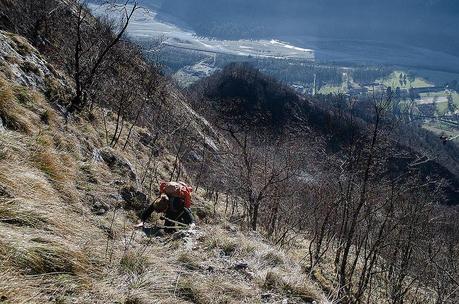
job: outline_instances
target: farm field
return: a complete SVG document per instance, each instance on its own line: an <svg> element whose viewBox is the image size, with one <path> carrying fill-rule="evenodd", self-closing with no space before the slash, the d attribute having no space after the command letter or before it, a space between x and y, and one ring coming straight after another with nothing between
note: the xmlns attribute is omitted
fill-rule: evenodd
<svg viewBox="0 0 459 304"><path fill-rule="evenodd" d="M428 122L423 125L423 128L439 136L445 136L449 138L453 138L459 135L459 129L455 129L450 126L444 124ZM451 141L455 143L455 144L459 144L459 137L456 138Z"/></svg>
<svg viewBox="0 0 459 304"><path fill-rule="evenodd" d="M448 111L448 102L447 93L445 92L437 92L433 93L421 93L420 95L420 99L418 99L418 104L431 104L435 102L437 106L437 114L442 115L446 114ZM459 110L459 93L455 92L451 92L451 95L454 103L457 107Z"/></svg>
<svg viewBox="0 0 459 304"><path fill-rule="evenodd" d="M335 85L327 85L329 84L322 86L318 91L319 94L323 94L326 95L331 94L335 94L346 93L346 91L343 87L343 85L339 86Z"/></svg>
<svg viewBox="0 0 459 304"><path fill-rule="evenodd" d="M428 81L423 78L416 76L410 77L406 72L402 71L395 71L386 78L375 81L382 84L387 87L391 87L394 88L399 87L402 89L416 88L429 87L433 87L434 85Z"/></svg>

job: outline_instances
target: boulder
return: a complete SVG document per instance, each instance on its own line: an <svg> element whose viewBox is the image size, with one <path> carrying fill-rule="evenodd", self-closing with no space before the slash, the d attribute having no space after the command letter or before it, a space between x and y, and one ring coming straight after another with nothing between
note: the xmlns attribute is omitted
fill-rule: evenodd
<svg viewBox="0 0 459 304"><path fill-rule="evenodd" d="M101 202L97 201L96 201L93 203L92 210L96 215L101 215L99 216L106 214L109 210L109 206Z"/></svg>
<svg viewBox="0 0 459 304"><path fill-rule="evenodd" d="M145 146L149 147L155 140L155 138L149 133L145 131L140 131L139 134L139 141Z"/></svg>
<svg viewBox="0 0 459 304"><path fill-rule="evenodd" d="M96 195L88 193L87 195L86 193L86 200L93 213L97 215L103 215L107 213L110 209L110 205L104 203L100 197L96 197Z"/></svg>
<svg viewBox="0 0 459 304"><path fill-rule="evenodd" d="M111 170L121 175L127 176L132 180L137 180L137 176L133 167L131 163L123 157L115 152L112 148L108 147L99 150L99 154L101 159L109 166Z"/></svg>
<svg viewBox="0 0 459 304"><path fill-rule="evenodd" d="M187 160L191 162L201 162L203 161L203 157L197 153L198 152L191 150L193 151L190 151L187 155Z"/></svg>
<svg viewBox="0 0 459 304"><path fill-rule="evenodd" d="M0 197L8 198L12 198L13 197L4 186L0 185Z"/></svg>
<svg viewBox="0 0 459 304"><path fill-rule="evenodd" d="M124 209L127 210L132 210L140 212L145 209L149 205L149 201L147 195L144 193L140 191L133 186L126 186L128 187L124 187L120 190L120 194L125 203Z"/></svg>

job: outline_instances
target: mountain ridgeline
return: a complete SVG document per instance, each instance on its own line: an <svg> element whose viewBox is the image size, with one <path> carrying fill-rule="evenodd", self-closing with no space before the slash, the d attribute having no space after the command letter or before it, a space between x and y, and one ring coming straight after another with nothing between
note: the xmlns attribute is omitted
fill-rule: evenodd
<svg viewBox="0 0 459 304"><path fill-rule="evenodd" d="M306 134L315 138L326 138L326 143L324 147L329 155L338 154L347 150L356 138L363 141L368 140L367 130L371 129L375 118L372 113L373 101L358 101L351 112L343 103L342 96L337 96L334 101L330 95L325 102L311 97L301 97L292 89L246 64L230 64L221 71L199 81L190 88L191 96L190 100L194 100L194 106L197 111L205 113L208 120L219 126L225 125L224 129L245 130L266 136L273 139L289 135L297 136L299 142L303 141ZM426 181L433 177L446 180L446 184L442 187L444 194L443 203L447 205L457 205L459 201L459 178L457 174L457 159L449 156L455 152L448 152L447 148L458 150L452 145L443 145L438 137L408 124L403 125L388 133L382 132L384 140L398 142L394 144L389 144L392 155L387 159L389 171L379 173L383 175L404 175L411 171L416 171L420 179ZM419 158L426 152L425 147L436 147L437 153L443 155L440 158L419 163ZM384 128L393 129L396 124L389 115L384 122Z"/></svg>

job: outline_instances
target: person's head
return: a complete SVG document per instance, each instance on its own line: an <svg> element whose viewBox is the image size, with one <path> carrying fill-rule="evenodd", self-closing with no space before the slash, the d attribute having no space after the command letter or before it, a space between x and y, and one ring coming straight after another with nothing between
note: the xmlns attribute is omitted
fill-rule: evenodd
<svg viewBox="0 0 459 304"><path fill-rule="evenodd" d="M154 202L155 211L159 213L163 213L166 212L169 206L169 199L167 195L165 194L161 194L161 196Z"/></svg>

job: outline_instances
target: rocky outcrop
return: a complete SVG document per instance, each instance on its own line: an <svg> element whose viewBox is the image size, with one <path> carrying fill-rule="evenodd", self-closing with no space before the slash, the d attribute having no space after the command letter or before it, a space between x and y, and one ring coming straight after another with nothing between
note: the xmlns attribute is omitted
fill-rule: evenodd
<svg viewBox="0 0 459 304"><path fill-rule="evenodd" d="M55 71L53 67L46 62L35 48L23 37L6 32L0 30L0 69L10 80L14 81L18 84L34 89L44 91L48 89L47 79L51 78L60 82L60 85L68 87L65 82L65 79Z"/></svg>
<svg viewBox="0 0 459 304"><path fill-rule="evenodd" d="M109 147L105 147L94 153L98 156L94 158L100 158L109 166L111 170L123 176L125 176L132 180L137 181L137 176L135 170L131 163L125 158L118 153L113 149Z"/></svg>
<svg viewBox="0 0 459 304"><path fill-rule="evenodd" d="M0 186L0 197L8 198L12 198L12 196L8 191L5 186L1 185Z"/></svg>
<svg viewBox="0 0 459 304"><path fill-rule="evenodd" d="M133 210L139 212L140 212L147 207L148 207L149 203L149 202L148 198L146 194L140 191L133 186L128 186L121 189L120 194L125 203L124 208L126 210Z"/></svg>
<svg viewBox="0 0 459 304"><path fill-rule="evenodd" d="M111 208L108 204L104 202L104 200L96 195L92 194L87 194L86 196L86 200L92 212L96 215L101 216L106 214Z"/></svg>

